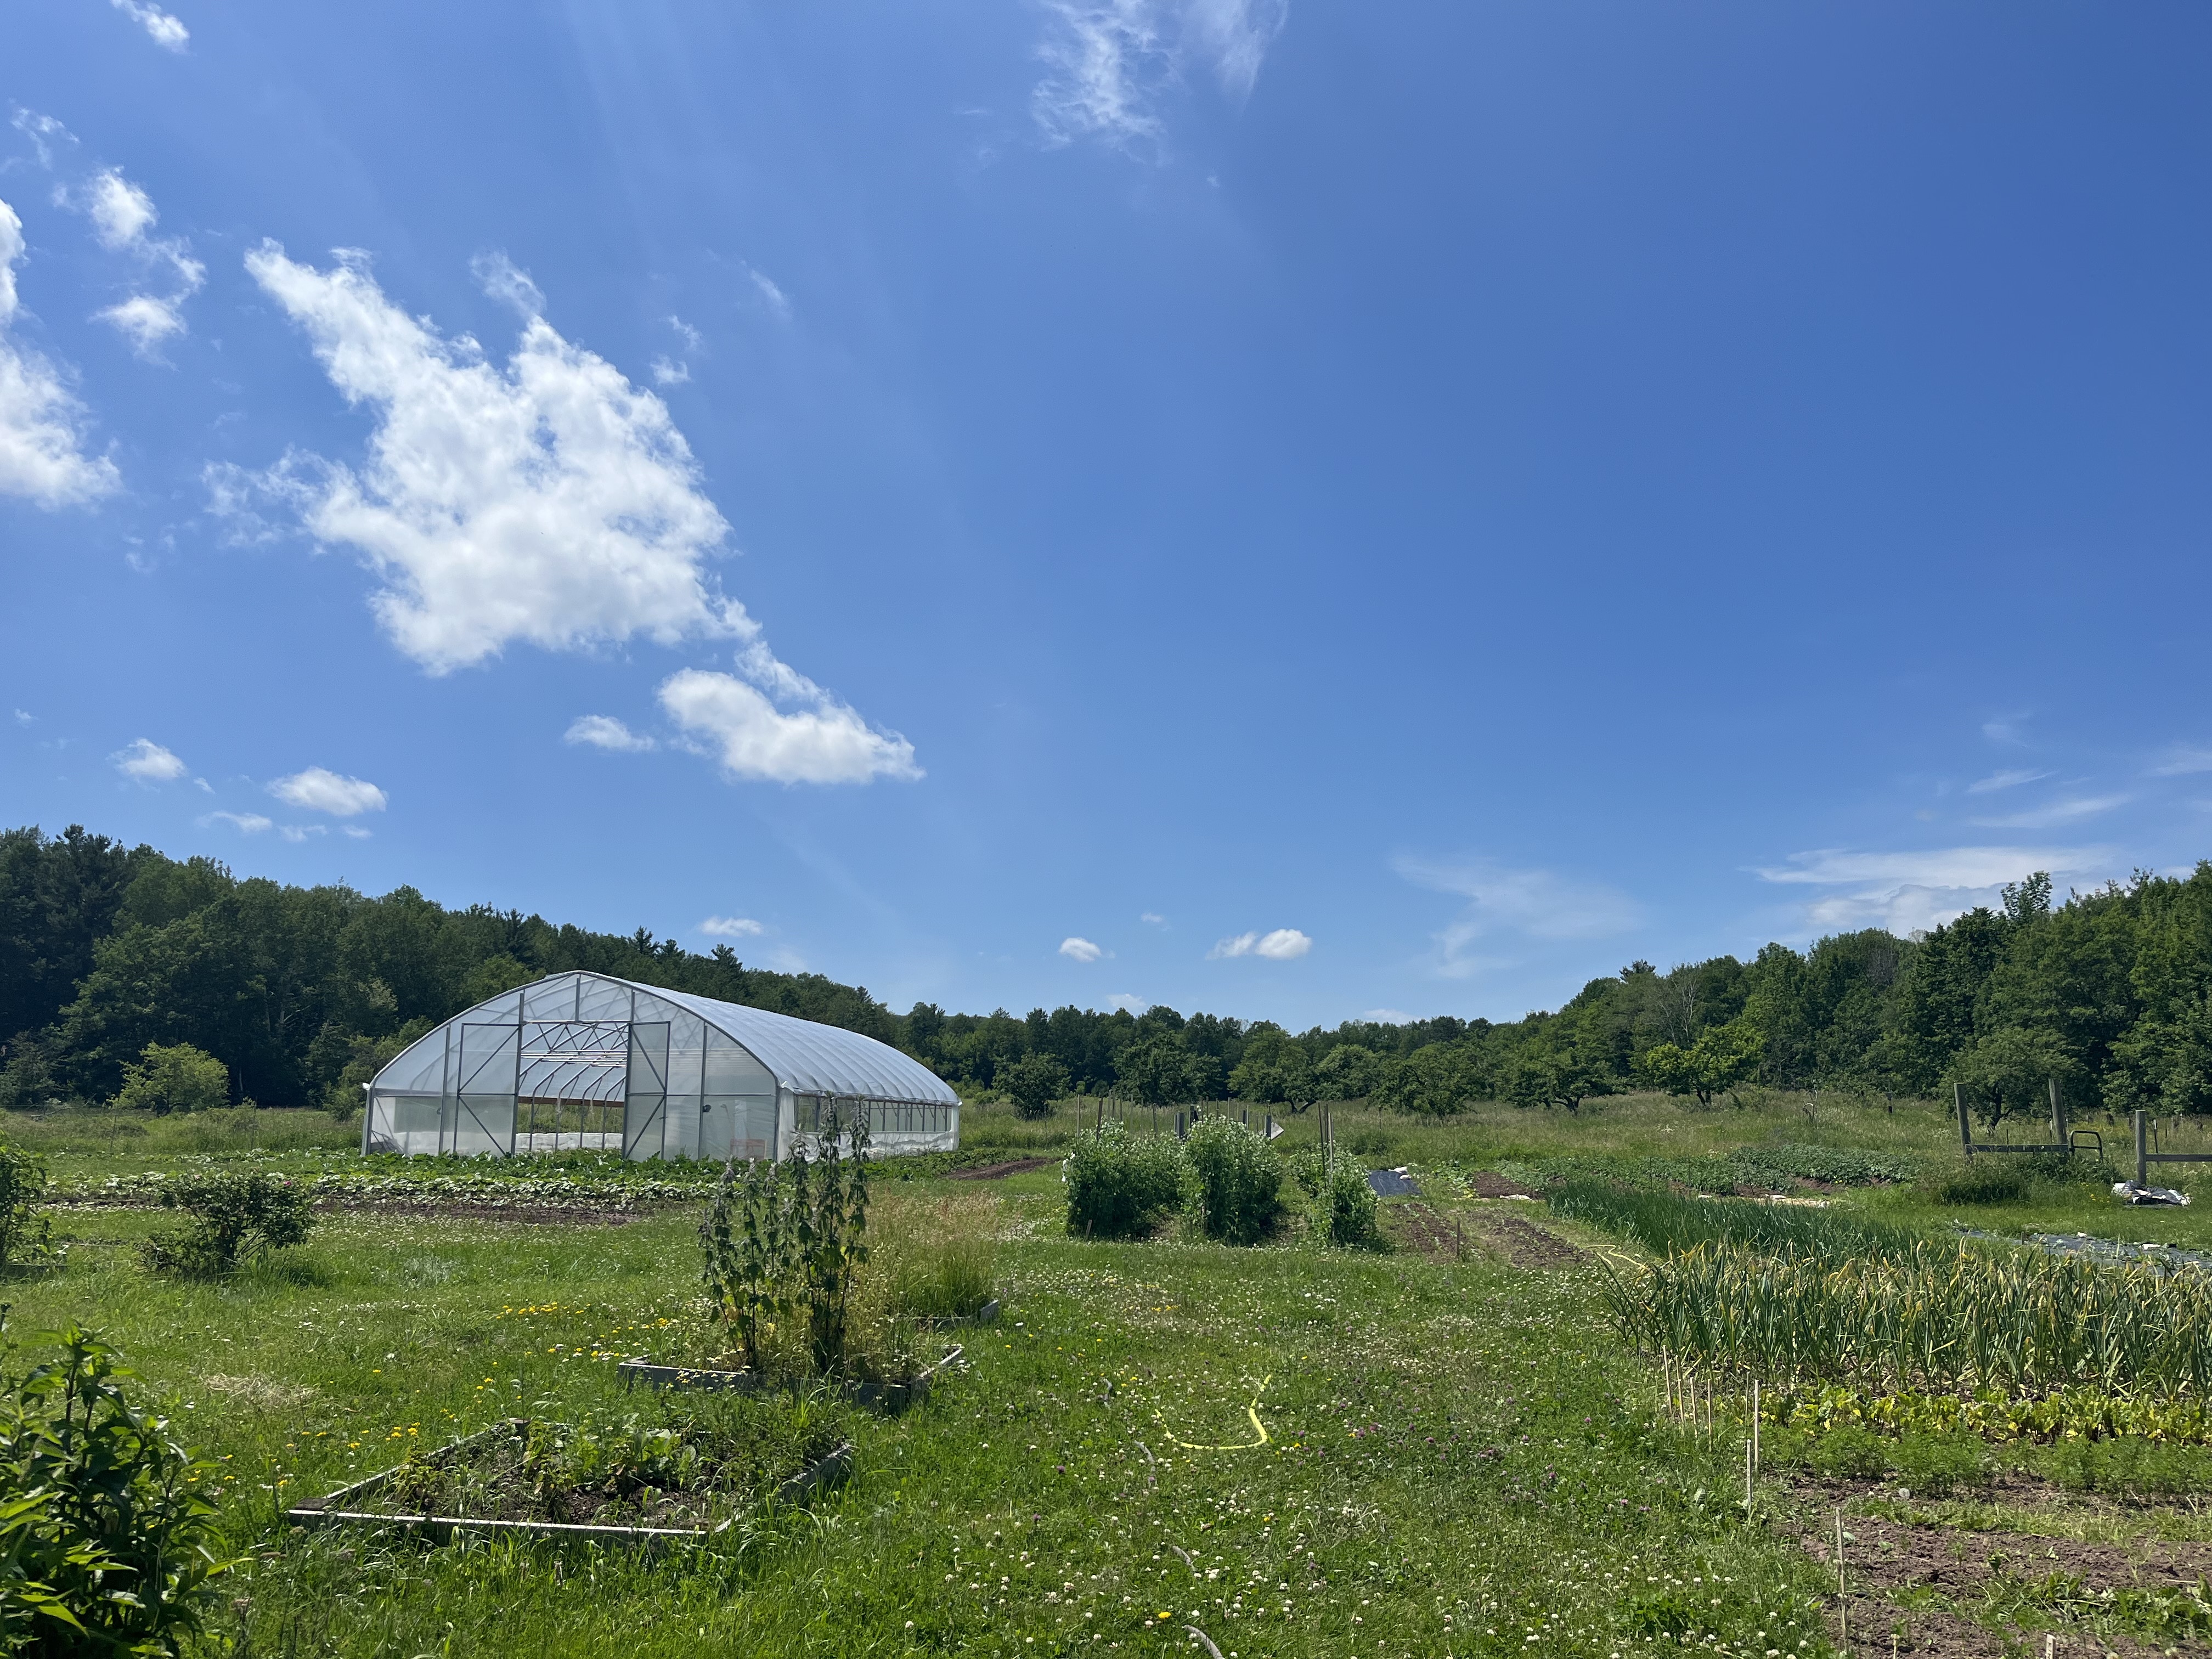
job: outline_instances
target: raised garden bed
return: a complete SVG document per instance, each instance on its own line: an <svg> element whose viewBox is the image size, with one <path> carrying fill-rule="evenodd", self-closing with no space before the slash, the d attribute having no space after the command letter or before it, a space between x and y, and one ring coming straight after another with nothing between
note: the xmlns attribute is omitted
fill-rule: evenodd
<svg viewBox="0 0 2212 1659"><path fill-rule="evenodd" d="M650 1546L702 1542L728 1528L739 1515L769 1504L799 1504L848 1477L854 1451L849 1439L826 1445L820 1432L794 1449L776 1437L769 1422L640 1427L635 1420L573 1425L520 1418L509 1419L287 1510L287 1518L299 1525L368 1525L407 1530L442 1542L462 1530Z"/></svg>
<svg viewBox="0 0 2212 1659"><path fill-rule="evenodd" d="M635 1358L621 1362L617 1368L629 1389L641 1382L657 1389L757 1393L763 1389L762 1380L748 1370L664 1364ZM963 1358L964 1348L956 1346L933 1364L906 1380L889 1383L872 1382L848 1382L841 1389L846 1399L895 1413L927 1398L935 1382Z"/></svg>

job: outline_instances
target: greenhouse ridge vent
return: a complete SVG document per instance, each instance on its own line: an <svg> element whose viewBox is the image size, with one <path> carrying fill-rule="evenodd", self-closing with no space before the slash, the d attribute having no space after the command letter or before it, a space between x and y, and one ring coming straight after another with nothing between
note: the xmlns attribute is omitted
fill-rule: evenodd
<svg viewBox="0 0 2212 1659"><path fill-rule="evenodd" d="M873 1150L882 1155L957 1148L960 1101L953 1089L910 1055L860 1033L740 1005L583 971L570 971L506 992L452 1017L390 1060L366 1086L363 1152L508 1156L572 1150L617 1150L631 1159L786 1158L809 1147L824 1127L866 1121Z"/></svg>

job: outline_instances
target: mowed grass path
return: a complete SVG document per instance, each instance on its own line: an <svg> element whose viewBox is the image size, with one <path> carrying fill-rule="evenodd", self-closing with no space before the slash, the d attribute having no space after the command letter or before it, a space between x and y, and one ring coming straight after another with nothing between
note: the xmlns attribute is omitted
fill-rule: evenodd
<svg viewBox="0 0 2212 1659"><path fill-rule="evenodd" d="M622 1401L607 1354L648 1351L694 1316L692 1218L674 1213L614 1228L363 1215L331 1218L311 1244L222 1286L179 1285L145 1275L127 1244L160 1218L134 1212L73 1212L62 1219L78 1243L66 1274L9 1284L14 1334L76 1318L116 1341L155 1393L174 1393L185 1437L222 1464L228 1530L248 1561L219 1631L257 1655L1115 1654L1195 1651L1183 1627L1201 1627L1227 1655L1624 1654L1671 1628L1711 1652L1821 1651L1814 1565L1742 1516L1740 1452L1702 1449L1655 1422L1649 1377L1595 1316L1594 1266L1534 1274L1488 1261L1445 1266L1286 1246L1241 1251L1194 1243L1087 1245L1060 1237L1053 1183L1032 1176L1008 1185L1002 1267L1008 1322L975 1334L967 1371L905 1417L861 1420L858 1474L842 1492L677 1555L475 1541L441 1548L352 1531L291 1531L276 1510L503 1415L566 1413Z"/></svg>

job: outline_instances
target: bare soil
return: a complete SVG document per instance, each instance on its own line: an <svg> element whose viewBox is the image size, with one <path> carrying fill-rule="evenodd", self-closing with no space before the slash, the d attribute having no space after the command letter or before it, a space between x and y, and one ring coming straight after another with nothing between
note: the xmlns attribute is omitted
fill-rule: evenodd
<svg viewBox="0 0 2212 1659"><path fill-rule="evenodd" d="M1469 1176L1469 1184L1477 1198L1493 1199L1511 1197L1533 1198L1538 1195L1526 1185L1492 1171L1479 1171Z"/></svg>
<svg viewBox="0 0 2212 1659"><path fill-rule="evenodd" d="M1588 1259L1584 1251L1518 1216L1489 1212L1477 1212L1468 1215L1469 1230L1478 1234L1484 1245L1515 1266L1528 1269L1540 1269L1578 1264Z"/></svg>
<svg viewBox="0 0 2212 1659"><path fill-rule="evenodd" d="M1063 1160L1052 1156L1014 1160L981 1167L955 1170L946 1177L952 1180L994 1180L1025 1173L1055 1164Z"/></svg>
<svg viewBox="0 0 2212 1659"><path fill-rule="evenodd" d="M1464 1224L1448 1220L1426 1203L1414 1201L1387 1206L1382 1213L1394 1243L1431 1261L1449 1261L1461 1260L1468 1246L1480 1247L1480 1236L1469 1240L1464 1236Z"/></svg>

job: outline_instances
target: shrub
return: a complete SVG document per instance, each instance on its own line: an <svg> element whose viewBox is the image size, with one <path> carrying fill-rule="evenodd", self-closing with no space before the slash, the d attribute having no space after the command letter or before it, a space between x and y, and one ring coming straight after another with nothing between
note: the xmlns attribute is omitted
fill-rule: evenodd
<svg viewBox="0 0 2212 1659"><path fill-rule="evenodd" d="M1376 1220L1377 1208L1376 1197L1363 1170L1352 1163L1344 1162L1329 1173L1322 1189L1321 1219L1330 1243L1346 1248L1374 1248L1381 1243Z"/></svg>
<svg viewBox="0 0 2212 1659"><path fill-rule="evenodd" d="M1996 1164L1987 1159L1969 1163L1966 1168L1937 1181L1934 1196L1942 1203L1977 1205L2015 1202L2026 1197L2029 1183L2027 1172L2015 1166Z"/></svg>
<svg viewBox="0 0 2212 1659"><path fill-rule="evenodd" d="M271 1250L297 1244L307 1239L313 1219L309 1191L293 1182L263 1172L246 1174L222 1173L172 1177L162 1183L161 1195L164 1207L182 1209L194 1218L187 1226L152 1236L141 1245L142 1257L154 1269L208 1276L225 1274Z"/></svg>
<svg viewBox="0 0 2212 1659"><path fill-rule="evenodd" d="M1196 1176L1202 1224L1207 1237L1237 1244L1254 1244L1271 1233L1280 1218L1283 1166L1260 1134L1227 1116L1204 1117L1192 1131L1186 1147Z"/></svg>
<svg viewBox="0 0 2212 1659"><path fill-rule="evenodd" d="M1181 1144L1166 1137L1136 1137L1121 1122L1110 1120L1076 1137L1062 1170L1068 1198L1067 1231L1077 1236L1125 1239L1149 1236L1172 1213L1185 1206L1194 1183L1193 1171Z"/></svg>
<svg viewBox="0 0 2212 1659"><path fill-rule="evenodd" d="M189 1044L167 1046L149 1042L137 1063L125 1065L123 1087L112 1104L119 1107L149 1110L155 1114L189 1113L224 1107L229 1102L228 1071L219 1060Z"/></svg>
<svg viewBox="0 0 2212 1659"><path fill-rule="evenodd" d="M50 1221L38 1211L47 1185L45 1162L30 1151L0 1145L0 1267L46 1249L49 1235Z"/></svg>
<svg viewBox="0 0 2212 1659"><path fill-rule="evenodd" d="M163 1655L175 1652L178 1638L200 1629L226 1567L210 1553L214 1507L198 1493L210 1470L169 1436L167 1423L132 1406L120 1383L130 1373L100 1340L74 1327L58 1334L58 1354L22 1371L0 1370L0 1652Z"/></svg>
<svg viewBox="0 0 2212 1659"><path fill-rule="evenodd" d="M1296 1186L1310 1200L1319 1197L1328 1180L1328 1166L1321 1153L1316 1151L1307 1150L1293 1155L1287 1162L1288 1173Z"/></svg>
<svg viewBox="0 0 2212 1659"><path fill-rule="evenodd" d="M1060 1060L1048 1054L1034 1052L1024 1054L999 1073L997 1081L1015 1106L1017 1115L1030 1121L1050 1116L1054 1102L1066 1093L1070 1081L1068 1071Z"/></svg>

